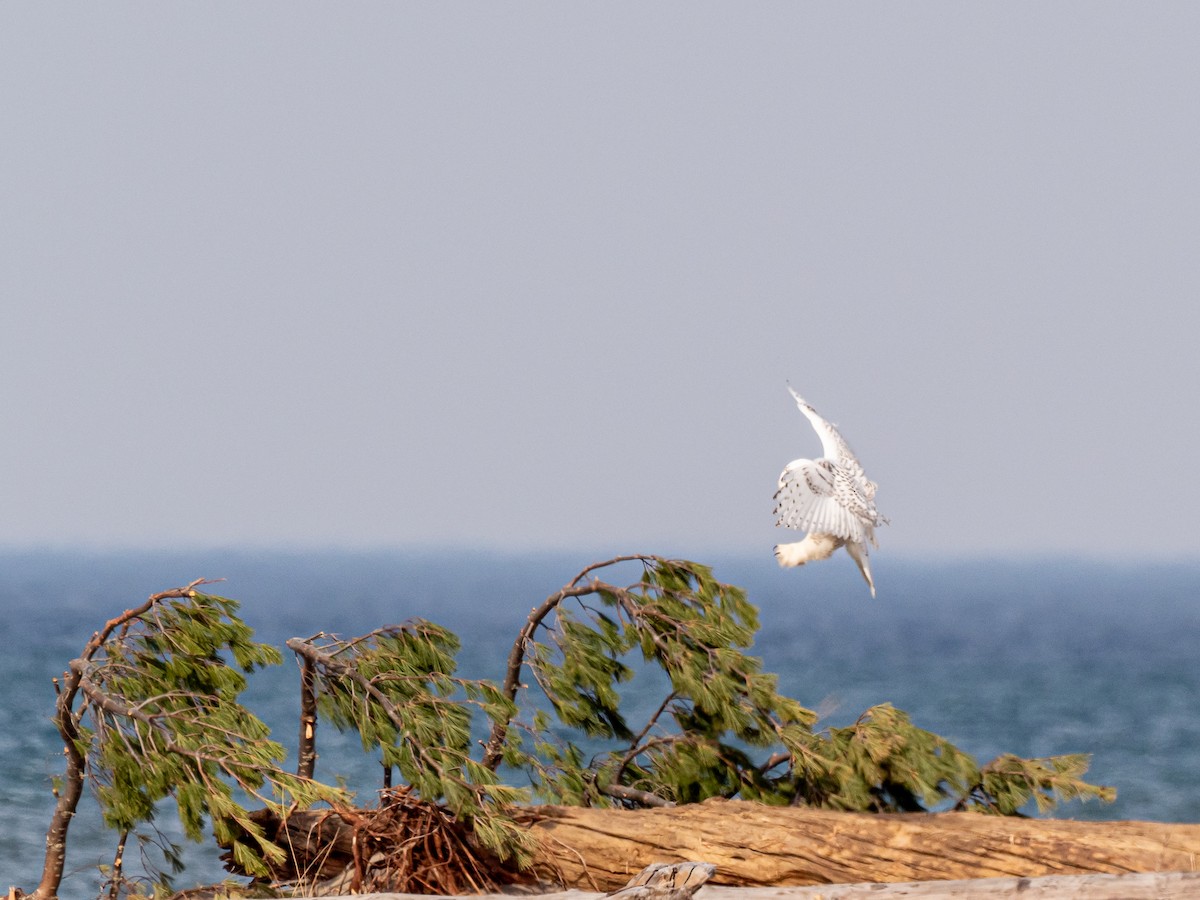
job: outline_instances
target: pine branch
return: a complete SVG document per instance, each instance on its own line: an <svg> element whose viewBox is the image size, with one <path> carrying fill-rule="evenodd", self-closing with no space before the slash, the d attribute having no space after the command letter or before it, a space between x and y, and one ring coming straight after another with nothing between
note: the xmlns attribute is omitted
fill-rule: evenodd
<svg viewBox="0 0 1200 900"><path fill-rule="evenodd" d="M62 787L59 791L47 835L42 877L32 896L32 900L51 900L56 897L64 873L67 835L82 795L86 759L80 748L84 741L80 728L80 712L74 708L80 685L78 675L65 672L61 685L56 683L55 723L63 741L66 764ZM154 594L141 604L106 622L87 642L81 655L82 660L91 660L115 631L120 629L123 635L130 625L158 604L169 599L195 597L197 586L212 583L201 577L185 586Z"/></svg>
<svg viewBox="0 0 1200 900"><path fill-rule="evenodd" d="M78 676L79 687L92 705L116 717L145 724L161 736L163 750L191 761L196 767L196 773L207 779L204 768L209 763L232 778L243 791L264 803L271 803L273 799L260 793L248 774L255 773L268 783L277 783L275 777L279 773L276 766L248 761L242 756L233 752L212 752L181 745L162 722L181 716L177 713L147 713L141 708L142 704L132 706L121 702L92 681L87 674L90 665L80 658L69 663L70 670ZM213 728L206 722L204 730L232 737L241 737L228 729ZM150 749L143 746L142 756L150 756ZM232 744L220 743L220 747L227 748Z"/></svg>
<svg viewBox="0 0 1200 900"><path fill-rule="evenodd" d="M421 760L431 768L440 771L441 767L437 762L430 759L425 748L420 742L413 740L408 731L406 722L389 697L370 680L361 674L354 666L336 659L334 654L325 652L300 639L293 638L286 641L285 645L302 658L358 685L379 705L397 729L397 733Z"/></svg>
<svg viewBox="0 0 1200 900"><path fill-rule="evenodd" d="M595 580L582 587L578 583L595 569L620 562L647 559L640 556L625 556L594 564L585 568L566 586L548 597L540 606L533 609L513 644L507 660L502 692L511 701L515 701L520 685L520 672L525 663L525 655L536 631L547 617L566 599L594 594L609 586ZM510 721L494 722L485 745L483 765L493 771L497 769L503 757L503 750Z"/></svg>
<svg viewBox="0 0 1200 900"><path fill-rule="evenodd" d="M382 749L385 774L395 765L423 799L432 802L442 798L454 814L470 822L480 840L503 857L512 854L526 860L530 838L506 813L505 806L524 796L521 790L501 784L491 771L470 758L469 706L480 706L494 721L512 715L498 688L487 683L453 677L453 661L446 651L457 648L457 640L451 633L418 620L405 626L384 628L350 641L332 640L322 647L296 637L285 643L313 672L313 684L337 727L357 730L365 745L375 744ZM462 691L463 699L451 698L451 693Z"/></svg>

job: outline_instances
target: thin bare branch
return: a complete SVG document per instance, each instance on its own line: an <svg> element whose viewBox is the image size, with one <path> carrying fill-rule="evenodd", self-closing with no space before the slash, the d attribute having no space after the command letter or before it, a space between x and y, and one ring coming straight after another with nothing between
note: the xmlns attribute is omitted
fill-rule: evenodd
<svg viewBox="0 0 1200 900"><path fill-rule="evenodd" d="M611 784L599 789L602 793L619 800L634 802L643 806L660 807L675 807L675 803L652 793L629 787L615 784Z"/></svg>
<svg viewBox="0 0 1200 900"><path fill-rule="evenodd" d="M126 830L121 832L115 854L110 876L109 895L109 900L119 900L122 885L124 880L123 873L124 855L129 832Z"/></svg>

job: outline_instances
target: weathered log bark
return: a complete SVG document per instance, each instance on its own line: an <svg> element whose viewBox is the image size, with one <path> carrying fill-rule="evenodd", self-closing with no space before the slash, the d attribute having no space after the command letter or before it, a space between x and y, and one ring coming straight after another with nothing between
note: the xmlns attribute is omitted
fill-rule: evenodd
<svg viewBox="0 0 1200 900"><path fill-rule="evenodd" d="M762 805L737 801L711 801L700 804L641 810L534 807L527 811L540 847L531 876L543 884L606 892L624 886L633 874L653 863L700 860L717 869L705 891L716 900L714 886L765 888L837 884L839 892L857 883L941 882L991 879L998 892L1004 881L1052 876L1176 872L1200 875L1200 824L1023 819L962 813L875 815ZM290 876L285 865L277 875L284 881L310 878L321 894L349 892L355 865L355 826L334 812L294 811L284 822L275 811L261 810L254 815L272 837L294 852ZM393 828L372 837L388 837L399 851L422 837ZM1166 896L1185 896L1200 883L1193 878ZM930 885L912 892L916 897L934 889ZM1022 892L1033 886L1023 882L1011 890ZM761 900L788 900L783 894ZM1076 896L1050 892L1047 897Z"/></svg>
<svg viewBox="0 0 1200 900"><path fill-rule="evenodd" d="M784 807L770 807L738 801L713 801L681 807L637 810L544 807L536 809L543 817L532 826L541 843L537 869L568 887L608 891L624 885L632 875L650 863L701 860L717 866L711 885L768 886L893 882L1102 873L1193 871L1200 867L1200 826L1141 822L1093 822L998 817L969 813L873 815Z"/></svg>

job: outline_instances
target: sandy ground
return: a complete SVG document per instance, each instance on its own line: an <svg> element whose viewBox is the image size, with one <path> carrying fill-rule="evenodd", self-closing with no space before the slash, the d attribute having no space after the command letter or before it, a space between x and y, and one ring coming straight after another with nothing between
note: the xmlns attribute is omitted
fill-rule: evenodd
<svg viewBox="0 0 1200 900"><path fill-rule="evenodd" d="M1189 872L1110 875L1054 876L1038 878L995 878L954 881L828 885L789 887L741 888L706 885L696 892L696 900L868 900L896 900L900 898L932 898L946 900L950 898L1019 897L1023 900L1169 900L1188 898L1200 900L1200 871ZM536 895L539 900L599 900L604 894L572 890L564 892ZM404 894L361 894L358 900L430 900L428 895ZM471 900L513 900L513 895L482 895Z"/></svg>

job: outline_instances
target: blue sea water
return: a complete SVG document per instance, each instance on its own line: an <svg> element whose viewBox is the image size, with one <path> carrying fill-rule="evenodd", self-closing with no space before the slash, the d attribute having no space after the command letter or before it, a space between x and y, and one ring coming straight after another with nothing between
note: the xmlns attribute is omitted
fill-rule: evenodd
<svg viewBox="0 0 1200 900"><path fill-rule="evenodd" d="M1115 804L1067 804L1056 813L1063 817L1200 822L1200 563L1116 565L1061 559L946 563L878 557L874 562L880 599L872 601L848 558L782 573L767 554L764 559L709 560L720 579L746 587L763 620L754 651L779 678L782 690L822 713L826 724L846 725L872 704L890 702L983 761L1005 751L1031 757L1085 751L1093 754L1089 780L1118 787ZM462 637L461 671L499 680L506 651L530 609L594 559L587 556L488 556L462 561L447 553L257 553L214 551L111 554L0 552L0 609L7 637L0 667L0 882L31 888L40 876L46 829L53 805L49 779L62 771L61 745L50 721L54 696L51 681L104 621L152 593L203 577L227 579L211 591L238 599L258 639L274 644L322 630L354 635L417 615L444 624ZM65 899L96 897L100 880L97 866L111 861L115 838L101 826L89 795L71 831ZM289 663L254 678L244 700L291 749L297 728L296 667ZM320 778L341 777L368 796L378 782L378 763L363 754L355 738L319 730ZM223 877L212 845L186 845L182 887ZM169 807L158 820L166 835L179 839Z"/></svg>

